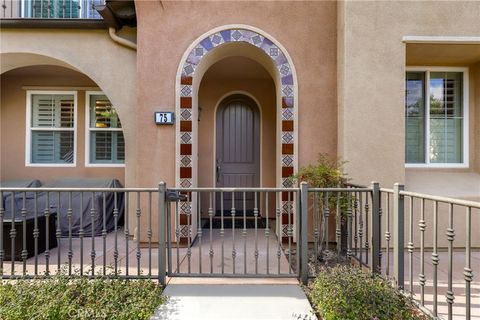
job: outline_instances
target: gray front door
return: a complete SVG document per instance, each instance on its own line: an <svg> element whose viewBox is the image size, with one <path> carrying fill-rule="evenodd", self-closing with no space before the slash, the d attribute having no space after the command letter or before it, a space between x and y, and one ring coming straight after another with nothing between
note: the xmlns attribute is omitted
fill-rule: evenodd
<svg viewBox="0 0 480 320"><path fill-rule="evenodd" d="M260 181L260 118L258 108L253 100L246 96L237 94L227 97L221 104L217 111L216 120L216 183L217 187L259 187ZM235 197L235 205L237 211L241 211L243 207L243 195L239 193ZM231 209L231 194L224 194L224 211ZM247 194L247 210L251 211L254 205L253 193ZM221 209L217 204L217 210Z"/></svg>

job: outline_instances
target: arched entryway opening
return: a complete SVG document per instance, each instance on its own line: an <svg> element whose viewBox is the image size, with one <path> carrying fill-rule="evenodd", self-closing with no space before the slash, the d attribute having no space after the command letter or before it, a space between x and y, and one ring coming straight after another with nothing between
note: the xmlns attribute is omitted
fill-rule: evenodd
<svg viewBox="0 0 480 320"><path fill-rule="evenodd" d="M287 187L291 186L290 176L295 172L297 165L297 111L298 107L296 74L291 60L285 49L273 37L258 29L243 25L233 25L218 28L207 33L197 39L186 51L178 70L177 77L177 113L180 118L176 126L176 156L177 160L176 177L177 186L187 188L199 186L202 181L199 172L200 165L204 168L200 154L209 152L199 144L204 135L198 130L204 115L204 110L201 104L201 91L204 77L215 64L227 59L248 59L259 65L265 70L273 84L274 100L274 118L273 143L273 157L268 162L269 168L274 168L273 185L280 187ZM197 206L195 200L191 203L187 202L182 204L181 213L188 215L195 211ZM283 214L289 214L294 206L293 202L282 198L281 209ZM195 230L195 226L186 226L180 229L187 231L180 236L186 236L193 233L187 230ZM231 64L222 69L228 74L236 64ZM214 161L208 161L210 168L214 167ZM214 179L210 179L210 186L214 185ZM260 152L266 152L263 145ZM287 228L282 226L286 236ZM240 89L231 88L232 92ZM267 167L262 164L261 168Z"/></svg>
<svg viewBox="0 0 480 320"><path fill-rule="evenodd" d="M199 167L204 168L198 172L198 186L203 187L276 187L276 100L275 83L267 70L260 64L254 60L243 56L231 56L218 61L206 71L199 88L198 154ZM253 194L246 194L247 213L252 214L253 208ZM202 217L206 219L208 199L202 199ZM220 209L218 199L215 200L215 211L218 216ZM236 206L242 207L239 194ZM224 201L229 201L229 194ZM228 216L228 209L224 212Z"/></svg>
<svg viewBox="0 0 480 320"><path fill-rule="evenodd" d="M125 163L126 147L120 113L100 86L88 76L66 63L46 56L20 54L8 56L9 68L3 68L0 76L2 97L0 106L1 136L0 181L23 180L39 180L43 183L67 178L96 178L117 180L125 185Z"/></svg>

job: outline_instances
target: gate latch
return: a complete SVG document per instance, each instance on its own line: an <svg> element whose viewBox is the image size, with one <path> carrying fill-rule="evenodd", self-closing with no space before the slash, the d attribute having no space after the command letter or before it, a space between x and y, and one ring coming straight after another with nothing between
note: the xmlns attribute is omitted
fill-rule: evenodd
<svg viewBox="0 0 480 320"><path fill-rule="evenodd" d="M181 193L177 191L167 190L166 193L166 198L165 196L166 201L171 202L181 201L185 201L187 200L187 196L183 194L179 194Z"/></svg>

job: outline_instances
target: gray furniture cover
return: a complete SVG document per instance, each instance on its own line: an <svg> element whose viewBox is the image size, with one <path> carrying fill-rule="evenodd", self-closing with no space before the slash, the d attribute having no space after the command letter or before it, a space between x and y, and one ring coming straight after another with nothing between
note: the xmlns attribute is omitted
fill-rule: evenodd
<svg viewBox="0 0 480 320"><path fill-rule="evenodd" d="M24 188L39 187L42 185L40 181L36 179L32 179L34 180L14 180L0 181L0 187L7 188Z"/></svg>
<svg viewBox="0 0 480 320"><path fill-rule="evenodd" d="M114 200L114 192L105 192L105 213L103 210L103 196L101 192L97 192L92 196L92 192L83 192L83 201L80 192L72 192L72 208L71 231L72 236L78 237L82 222L84 233L87 237L92 235L92 225L94 236L101 236L104 225L104 216L105 218L105 228L107 232L112 231L115 223L113 212L115 207ZM64 178L45 183L42 187L49 188L121 188L122 186L118 180L114 179L80 178ZM50 214L56 214L60 224L61 236L69 236L69 221L68 217L69 201L69 192L51 192L48 198ZM26 192L26 199L27 219L33 219L35 201L33 192ZM117 192L118 225L123 225L124 205L124 192ZM21 211L23 204L23 193L16 193L14 202L15 220L22 220ZM44 191L37 194L37 216L43 216L47 200L47 195ZM11 203L10 199L5 199L5 219L11 219L12 215ZM95 209L92 223L91 209Z"/></svg>
<svg viewBox="0 0 480 320"><path fill-rule="evenodd" d="M30 188L41 187L42 183L36 179L31 180L14 180L0 181L0 188ZM3 205L6 210L6 214L10 214L8 219L11 219L11 197L12 193L7 191L2 194ZM22 195L17 193L16 198L19 197L22 199ZM14 206L17 207L19 201L15 201ZM28 196L33 198L33 194ZM20 202L20 210L21 206L22 202ZM33 216L33 210L32 213Z"/></svg>

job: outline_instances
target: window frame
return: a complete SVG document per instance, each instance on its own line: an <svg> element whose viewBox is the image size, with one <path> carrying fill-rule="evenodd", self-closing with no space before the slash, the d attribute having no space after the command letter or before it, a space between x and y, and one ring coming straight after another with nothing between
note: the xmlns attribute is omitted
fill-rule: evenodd
<svg viewBox="0 0 480 320"><path fill-rule="evenodd" d="M25 130L26 128L25 149L25 167L76 167L77 161L77 144L78 110L77 91L65 90L26 90L26 123ZM35 129L32 125L32 102L34 94L57 95L73 95L74 109L74 124L73 128L63 128ZM42 131L73 131L73 163L32 163L32 130Z"/></svg>
<svg viewBox="0 0 480 320"><path fill-rule="evenodd" d="M90 135L92 131L112 131L123 132L123 127L121 128L94 129L90 128L90 97L93 95L105 95L104 91L86 91L85 94L85 167L113 167L120 168L125 167L125 161L122 163L95 163L90 161L90 149L91 151Z"/></svg>
<svg viewBox="0 0 480 320"><path fill-rule="evenodd" d="M404 76L406 80L406 72L425 72L425 144L425 163L405 163L405 168L469 168L469 96L469 67L459 67L425 66L406 66ZM463 144L462 148L463 152L463 163L430 163L430 100L429 96L430 90L430 72L462 72L463 95L462 99L463 105ZM405 92L404 95L404 99L403 110L405 114ZM406 86L403 91L406 92ZM406 121L405 115L404 116L404 121Z"/></svg>

